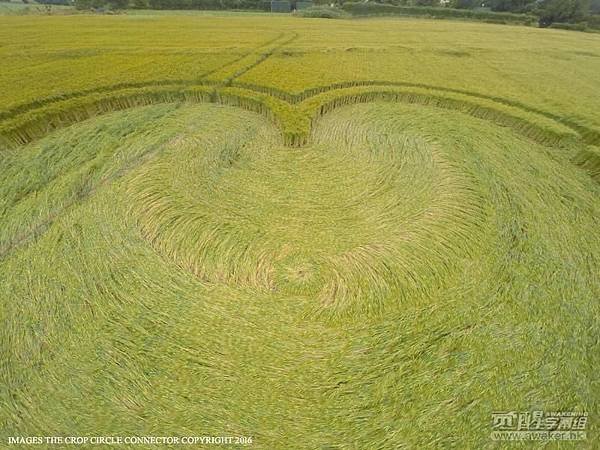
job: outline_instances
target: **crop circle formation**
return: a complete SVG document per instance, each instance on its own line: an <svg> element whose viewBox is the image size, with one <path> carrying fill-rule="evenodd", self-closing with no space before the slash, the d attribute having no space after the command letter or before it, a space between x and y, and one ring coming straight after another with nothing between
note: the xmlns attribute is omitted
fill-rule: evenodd
<svg viewBox="0 0 600 450"><path fill-rule="evenodd" d="M251 435L259 448L378 448L445 446L481 448L489 441L489 416L494 410L598 410L598 395L593 389L597 358L590 355L597 344L600 203L597 166L598 138L593 131L516 104L462 92L389 82L332 86L293 97L247 85L152 86L118 87L110 94L85 93L13 114L0 129L1 171L0 296L2 300L2 422L13 434L142 435Z"/></svg>

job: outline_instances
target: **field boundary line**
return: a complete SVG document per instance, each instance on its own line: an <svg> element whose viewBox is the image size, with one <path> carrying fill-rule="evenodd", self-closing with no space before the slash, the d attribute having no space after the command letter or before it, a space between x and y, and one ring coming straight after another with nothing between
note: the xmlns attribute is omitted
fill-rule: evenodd
<svg viewBox="0 0 600 450"><path fill-rule="evenodd" d="M230 88L237 88L240 92L245 91L259 102L268 103L278 100L295 108L310 103L311 99L320 98L329 92L336 97L350 89L355 89L357 94L365 95L358 88L364 88L373 93L378 89L385 93L395 88L409 87L417 89L424 89L430 92L429 96L439 98L443 97L440 93L447 92L483 100L519 110L528 114L537 115L575 131L585 143L596 145L600 142L600 132L559 118L553 114L541 112L534 108L526 107L508 100L493 98L456 90L441 89L433 88L426 86L403 83L399 82L387 85L378 82L348 87L344 84L338 84L320 89L318 93L314 90L295 99L290 99L290 94L281 95L280 91L234 83ZM62 98L13 117L0 123L0 140L3 135L6 142L7 134L13 134L19 128L23 128L34 117L39 119L45 115L51 116L57 111L67 113L69 108L78 107L82 105L68 105L69 100L81 100L76 102L83 105L99 101L110 102L110 98L121 96L124 91L128 90L133 94L136 89L141 96L150 91L168 90L171 96L178 90L183 92L183 95L174 95L178 98L186 97L185 92L199 88L211 89L216 92L227 87L216 81L202 80L193 85L188 82L184 84L162 82L149 85L147 83L131 85L123 84L124 88L114 91L104 89L82 96ZM93 99L88 97L99 97L99 94L111 92L116 95ZM16 141L21 144L31 141L33 139L24 137ZM61 103L64 107L64 111L60 111ZM49 129L57 128L50 124ZM112 109L124 109L120 106ZM107 113L112 108L105 108ZM168 97L164 101L172 101Z"/></svg>
<svg viewBox="0 0 600 450"><path fill-rule="evenodd" d="M205 102L229 105L256 112L265 116L280 128L285 146L298 147L309 143L311 131L316 120L333 109L347 105L377 101L387 101L423 105L456 111L506 127L542 145L553 146L575 143L593 146L600 145L600 131L579 125L575 126L566 120L556 120L554 114L539 114L535 108L522 108L520 104L507 101L500 102L488 97L422 87L406 86L400 83L389 85L374 83L343 88L336 84L315 94L311 91L304 100L295 103L265 88L251 89L237 85L228 86L218 82L200 82L192 86L177 84L124 89L111 92L112 96L99 93L57 101L22 114L0 123L0 147L14 148L36 140L54 130L107 113L150 104L186 102ZM581 162L577 166L590 168L594 172L599 157L596 151L574 159Z"/></svg>

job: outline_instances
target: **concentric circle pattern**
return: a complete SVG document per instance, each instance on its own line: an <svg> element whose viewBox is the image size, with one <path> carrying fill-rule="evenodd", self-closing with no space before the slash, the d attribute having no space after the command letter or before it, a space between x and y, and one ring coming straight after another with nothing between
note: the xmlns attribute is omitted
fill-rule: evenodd
<svg viewBox="0 0 600 450"><path fill-rule="evenodd" d="M312 145L296 149L283 147L274 127L254 122L240 127L236 123L237 115L230 111L224 114L229 126L206 135L191 135L179 138L162 158L144 167L129 186L130 202L146 239L170 260L208 282L239 285L285 294L310 294L315 296L315 306L348 310L377 310L387 303L398 304L423 292L426 287L441 282L456 259L467 255L478 232L477 223L483 220L476 184L466 168L458 167L430 136L423 136L396 112L382 121L367 111L353 111L325 119L315 130Z"/></svg>
<svg viewBox="0 0 600 450"><path fill-rule="evenodd" d="M22 434L65 434L76 427L77 434L148 435L252 435L257 448L343 448L414 448L452 443L482 449L489 438L489 415L493 410L597 408L589 399L593 361L585 355L594 342L600 288L596 271L600 264L598 183L570 159L589 145L567 139L559 146L545 146L521 127L500 126L467 111L391 101L325 108L313 124L305 145L289 146L278 127L262 115L232 106L183 102L128 108L67 127L4 153L0 181L10 187L1 201L0 297L14 299L3 307L5 316L19 317L19 327L10 329L2 360L11 400L3 412Z"/></svg>

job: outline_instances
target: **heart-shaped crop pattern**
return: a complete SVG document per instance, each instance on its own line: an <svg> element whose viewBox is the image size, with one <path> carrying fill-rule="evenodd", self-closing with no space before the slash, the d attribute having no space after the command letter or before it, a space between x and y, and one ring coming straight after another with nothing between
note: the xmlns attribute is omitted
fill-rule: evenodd
<svg viewBox="0 0 600 450"><path fill-rule="evenodd" d="M251 126L241 123L207 133L203 130L178 138L166 153L138 171L128 187L128 201L146 239L175 263L210 283L220 282L288 295L301 294L314 296L317 308L325 306L347 310L379 310L387 301L398 305L424 295L444 280L458 258L467 257L478 235L478 224L485 220L480 192L468 165L460 165L428 132L416 124L429 122L429 118L415 120L412 110L388 106L381 115L368 114L369 108L357 108L323 119L314 130L310 145L291 149L284 146L276 129L268 124Z"/></svg>
<svg viewBox="0 0 600 450"><path fill-rule="evenodd" d="M23 359L10 354L5 379L14 400L2 407L23 433L67 435L73 423L80 434L221 435L253 435L259 448L280 448L289 436L304 437L283 447L320 448L347 438L348 448L399 448L416 425L430 444L441 430L461 430L466 441L485 447L490 411L530 406L523 399L534 398L536 409L556 410L558 404L591 406L579 371L557 373L567 359L586 373L585 345L571 347L565 334L588 339L597 310L600 207L595 177L596 136L519 106L447 92L442 96L418 87L343 87L291 99L237 86L121 94L108 99L66 99L43 119L32 111L4 126L0 133L6 146L1 163L0 297L7 298L3 317L19 317L20 328L4 334ZM533 377L530 361L539 362Z"/></svg>

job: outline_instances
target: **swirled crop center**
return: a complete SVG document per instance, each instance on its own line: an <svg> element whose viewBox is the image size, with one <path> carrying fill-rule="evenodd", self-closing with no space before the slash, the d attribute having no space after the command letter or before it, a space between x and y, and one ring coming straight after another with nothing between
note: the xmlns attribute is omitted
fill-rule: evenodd
<svg viewBox="0 0 600 450"><path fill-rule="evenodd" d="M373 308L393 295L396 302L429 288L427 278L443 279L454 258L467 253L483 217L476 185L467 166L460 166L449 157L449 150L436 142L436 136L423 133L409 117L411 108L380 107L387 111L383 118L370 114L373 108L350 108L327 117L316 127L311 145L296 149L284 147L275 128L259 119L237 122L239 111L221 108L222 120L231 121L231 126L198 131L191 129L175 138L166 152L137 172L128 189L133 210L145 237L176 264L213 283L222 282L272 291L314 295L322 305L355 306L357 302Z"/></svg>

